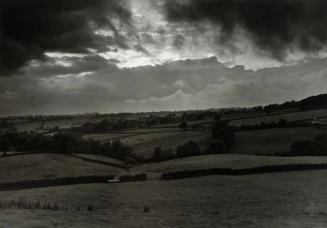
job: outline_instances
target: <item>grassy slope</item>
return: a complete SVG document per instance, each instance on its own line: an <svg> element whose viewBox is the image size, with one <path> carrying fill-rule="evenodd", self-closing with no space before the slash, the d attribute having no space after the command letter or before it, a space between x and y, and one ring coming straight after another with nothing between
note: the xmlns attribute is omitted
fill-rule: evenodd
<svg viewBox="0 0 327 228"><path fill-rule="evenodd" d="M76 155L82 158L89 159L96 161L100 161L108 163L110 163L120 166L124 166L125 164L125 162L120 160L108 157L102 156L103 155L89 154L73 154Z"/></svg>
<svg viewBox="0 0 327 228"><path fill-rule="evenodd" d="M221 155L211 155L197 156L185 158L171 160L158 163L153 163L137 166L131 169L135 172L144 172L142 171L159 173L170 172L193 170L209 169L216 168L225 168L240 169L257 167L264 166L274 165L297 164L314 164L327 163L327 156L321 157L317 156L307 157L286 157L264 156L249 155L231 154L223 154Z"/></svg>
<svg viewBox="0 0 327 228"><path fill-rule="evenodd" d="M119 139L124 143L132 147L136 155L145 158L151 158L153 155L153 151L155 147L159 146L163 148L170 148L174 150L176 149L176 147L185 143L190 140L198 141L200 144L207 140L210 136L210 132L206 131L183 131L179 129L175 129L169 128L166 129L162 128L156 129L139 129L124 131L115 133L95 134L82 136L86 139L91 138L95 140L106 141L106 140Z"/></svg>
<svg viewBox="0 0 327 228"><path fill-rule="evenodd" d="M109 140L118 139L125 137L128 137L132 135L133 134L124 133L120 133L121 132L117 133L106 133L100 134L102 133L96 134L87 134L82 136L82 138L86 140L91 139L98 141L105 141Z"/></svg>
<svg viewBox="0 0 327 228"><path fill-rule="evenodd" d="M30 227L177 227L311 227L327 227L326 219L327 209L326 181L327 171L312 171L256 175L236 177L215 176L173 181L159 181L118 184L103 184L81 185L28 190L12 192L0 192L0 201L11 200L19 200L25 202L55 203L60 207L69 207L68 211L60 209L58 211L6 209L1 211L0 224L4 227ZM89 205L94 206L94 211L88 212L85 208ZM143 213L144 206L149 206L149 213ZM75 210L78 205L80 211Z"/></svg>
<svg viewBox="0 0 327 228"><path fill-rule="evenodd" d="M124 171L123 169L95 163L91 162L86 162L81 159L57 154L28 154L24 155L19 155L3 157L0 157L0 183L5 182L14 182L28 180L34 180L54 178L65 177L72 177L94 175L109 175L118 174Z"/></svg>
<svg viewBox="0 0 327 228"><path fill-rule="evenodd" d="M171 134L163 133L165 137L160 136L158 137L153 138L147 141L145 137L142 142L141 138L138 143L134 144L133 148L136 154L145 158L150 158L153 156L153 152L154 148L158 146L164 149L167 148L173 149L173 151L175 151L177 147L189 141L189 140L193 140L198 142L202 144L210 137L210 133L208 132L194 131L186 131L182 132L176 132L175 134Z"/></svg>

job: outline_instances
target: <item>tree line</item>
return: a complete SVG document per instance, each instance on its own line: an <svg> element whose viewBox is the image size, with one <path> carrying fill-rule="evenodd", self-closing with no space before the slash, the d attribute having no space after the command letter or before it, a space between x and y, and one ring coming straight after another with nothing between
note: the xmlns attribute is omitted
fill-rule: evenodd
<svg viewBox="0 0 327 228"><path fill-rule="evenodd" d="M13 151L22 152L45 152L66 154L81 153L88 153L105 155L106 156L123 160L132 160L137 158L133 153L132 148L124 144L120 140L115 140L111 142L103 142L97 141L90 139L83 139L80 135L76 134L68 133L58 133L51 135L43 135L31 132L24 132L20 133L5 133L0 136L0 151L2 151L5 156L9 150Z"/></svg>

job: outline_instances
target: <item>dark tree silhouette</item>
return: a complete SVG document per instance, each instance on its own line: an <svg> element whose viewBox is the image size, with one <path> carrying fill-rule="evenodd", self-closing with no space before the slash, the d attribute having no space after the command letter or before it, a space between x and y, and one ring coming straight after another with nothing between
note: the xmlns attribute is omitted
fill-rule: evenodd
<svg viewBox="0 0 327 228"><path fill-rule="evenodd" d="M184 129L182 130L187 130L188 126L187 122L183 121L179 126L179 128Z"/></svg>

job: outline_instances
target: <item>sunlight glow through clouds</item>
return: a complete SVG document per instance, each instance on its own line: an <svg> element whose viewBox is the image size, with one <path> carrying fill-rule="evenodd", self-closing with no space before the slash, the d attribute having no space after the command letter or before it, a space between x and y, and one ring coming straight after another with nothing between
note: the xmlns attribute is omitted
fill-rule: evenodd
<svg viewBox="0 0 327 228"><path fill-rule="evenodd" d="M201 59L216 56L218 61L223 63L227 66L232 67L236 65L242 65L247 69L251 69L256 70L268 67L280 67L282 63L258 51L251 42L248 35L241 28L237 28L237 35L229 44L220 46L219 41L221 31L217 25L207 22L200 25L194 24L186 26L183 24L169 23L164 14L161 7L163 1L139 0L130 0L131 14L132 18L131 23L132 30L130 32L123 27L120 32L125 36L126 47L122 47L108 43L107 50L103 50L99 51L88 47L89 54L62 53L60 52L46 52L45 56L54 60L53 63L59 66L70 67L74 64L68 61L73 58L83 58L87 56L97 55L102 57L109 62L113 62L120 68L133 68L143 66L153 66L176 61L190 59ZM115 32L108 27L94 30L94 34L109 40L115 38ZM284 65L296 63L304 59L306 54L300 53L289 53L287 61L283 63ZM120 24L117 22L113 21L112 23ZM325 50L320 53L327 53ZM31 66L37 66L36 64Z"/></svg>

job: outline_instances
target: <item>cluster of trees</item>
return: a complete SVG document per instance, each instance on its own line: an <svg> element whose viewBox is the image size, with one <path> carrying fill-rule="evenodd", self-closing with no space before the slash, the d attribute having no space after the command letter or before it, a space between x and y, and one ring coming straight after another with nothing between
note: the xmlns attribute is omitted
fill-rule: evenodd
<svg viewBox="0 0 327 228"><path fill-rule="evenodd" d="M299 102L292 100L294 101L290 101L280 104L271 104L264 106L256 106L248 108L236 108L227 110L223 113L228 114L235 114L254 113L263 113L267 115L270 115L272 112L281 110L290 109L299 109Z"/></svg>
<svg viewBox="0 0 327 228"><path fill-rule="evenodd" d="M154 162L158 162L168 160L185 157L201 155L205 154L203 150L202 152L201 149L198 143L192 140L191 140L186 143L180 146L178 146L175 152L171 149L170 148L166 149L161 149L161 147L156 147L153 152L153 160Z"/></svg>
<svg viewBox="0 0 327 228"><path fill-rule="evenodd" d="M216 116L215 119L212 129L212 140L209 145L209 149L214 153L219 153L219 150L223 149L227 150L231 149L234 144L235 140L235 129L229 126L229 122L226 120L221 120L221 116ZM218 150L217 151L217 152L214 151Z"/></svg>
<svg viewBox="0 0 327 228"><path fill-rule="evenodd" d="M281 128L294 126L299 127L298 123L297 125L295 125L290 123L285 119L279 119L278 121L264 122L258 123L260 124L248 125L242 125L237 127L237 130L242 131L252 130L256 130L272 128Z"/></svg>
<svg viewBox="0 0 327 228"><path fill-rule="evenodd" d="M181 117L181 120L184 121L192 121L203 120L209 118L214 118L214 116L218 114L217 113L216 111L211 111L207 110L209 111L202 111L184 112Z"/></svg>
<svg viewBox="0 0 327 228"><path fill-rule="evenodd" d="M161 149L160 147L156 147L153 152L153 160L156 162L173 159L186 157L193 156L203 155L207 154L224 153L228 152L234 144L235 135L234 133L234 129L228 126L228 121L222 121L220 116L216 115L214 124L212 130L212 138L206 148L202 149L198 143L192 140L191 140L184 144L178 147L175 152L171 149ZM182 122L180 126L182 128L187 128L186 122Z"/></svg>
<svg viewBox="0 0 327 228"><path fill-rule="evenodd" d="M67 154L74 153L84 153L101 154L106 156L123 160L130 160L136 158L131 148L117 140L111 142L107 142L103 143L98 141L90 140L86 140L82 138L77 134L61 133L54 134L53 136L47 136L31 132L32 133L5 133L0 136L0 150L5 155L8 150L13 150L21 152L46 152Z"/></svg>
<svg viewBox="0 0 327 228"><path fill-rule="evenodd" d="M151 115L147 117L143 118L145 123L145 126L149 126L165 124L174 123L179 121L179 117L174 113L170 113L164 116L152 115Z"/></svg>
<svg viewBox="0 0 327 228"><path fill-rule="evenodd" d="M327 155L327 133L323 133L318 135L312 140L299 140L292 143L291 148L288 154L288 155L295 156L302 156L321 155Z"/></svg>
<svg viewBox="0 0 327 228"><path fill-rule="evenodd" d="M72 128L72 131L76 132L91 133L102 133L112 131L116 131L125 130L131 127L127 120L123 119L119 119L118 121L110 121L106 119L101 121L92 123L91 122L87 122L85 123L81 126Z"/></svg>

